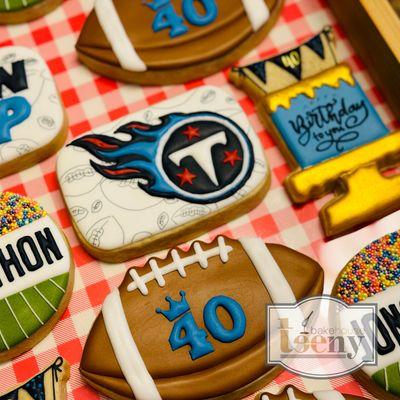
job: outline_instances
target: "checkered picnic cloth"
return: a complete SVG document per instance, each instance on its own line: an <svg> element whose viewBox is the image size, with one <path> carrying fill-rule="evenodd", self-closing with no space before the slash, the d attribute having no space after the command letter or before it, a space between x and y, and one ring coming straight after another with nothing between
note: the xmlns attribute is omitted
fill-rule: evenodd
<svg viewBox="0 0 400 400"><path fill-rule="evenodd" d="M324 240L317 214L325 199L309 203L301 207L294 207L286 195L282 183L290 169L258 118L252 101L243 93L228 83L226 70L210 77L183 85L164 87L142 87L120 83L95 75L78 62L74 46L87 15L93 6L93 0L66 0L60 8L46 17L30 23L17 26L0 27L0 45L16 45L27 46L38 51L47 62L54 76L68 114L70 126L69 139L130 113L179 94L193 87L208 84L219 86L232 93L245 110L265 149L272 171L272 187L263 203L248 214L205 235L206 240L218 234L225 234L235 238L243 236L259 236L269 242L281 243L317 258L318 248ZM78 368L86 338L107 294L120 284L128 267L142 265L146 258L119 265L107 265L92 258L81 247L75 234L61 195L55 172L56 157L54 156L34 167L1 180L0 190L9 190L32 197L40 202L63 229L71 244L76 264L76 275L74 291L69 307L51 334L32 350L15 359L0 366L0 393L6 392L14 386L28 379L51 363L59 354L71 363L71 376L68 386L68 399L87 400L104 398L83 383ZM350 45L345 35L323 0L287 0L282 16L270 35L241 62L246 63L265 58L300 43L305 39L320 31L324 25L333 24L337 35L337 46L340 59L349 63L361 85L385 122L393 130L396 122L382 96L376 88L361 62ZM291 384L308 391L333 388L346 393L360 395L367 394L350 376L328 381L311 381L283 372L267 389L275 393L280 387Z"/></svg>

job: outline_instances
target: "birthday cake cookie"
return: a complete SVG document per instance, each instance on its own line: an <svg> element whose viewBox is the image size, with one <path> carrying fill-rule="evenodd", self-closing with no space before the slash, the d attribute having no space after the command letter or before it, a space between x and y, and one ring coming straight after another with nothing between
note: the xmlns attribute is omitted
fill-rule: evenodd
<svg viewBox="0 0 400 400"><path fill-rule="evenodd" d="M335 390L327 390L317 391L312 393L305 393L292 386L288 386L283 389L280 393L275 395L268 393L261 393L256 396L255 400L361 400L364 398L360 397L346 394L342 394Z"/></svg>
<svg viewBox="0 0 400 400"><path fill-rule="evenodd" d="M151 258L143 268L129 270L119 289L115 289L107 298L86 342L80 368L84 380L103 394L113 399L158 400L240 399L262 387L276 377L282 371L279 366L266 364L265 318L266 304L281 303L293 303L303 298L322 293L323 271L319 264L302 254L281 245L264 243L261 239L253 238L234 240L220 236L210 243L196 242L185 252L176 248L171 250L165 259Z"/></svg>
<svg viewBox="0 0 400 400"><path fill-rule="evenodd" d="M97 73L113 78L133 83L154 85L180 83L213 74L228 66L245 54L262 41L277 19L283 4L283 0L159 0L136 1L116 0L96 0L93 12L89 15L76 46L80 60Z"/></svg>
<svg viewBox="0 0 400 400"><path fill-rule="evenodd" d="M294 203L303 203L335 191L335 197L321 209L320 217L326 236L330 237L340 235L397 210L400 203L400 176L385 177L384 171L400 163L400 131L389 135L389 131L354 77L350 68L345 64L337 64L332 28L325 28L321 33L298 47L266 60L247 66L233 69L229 77L237 86L244 89L255 101L259 114L293 171L285 180L285 187Z"/></svg>
<svg viewBox="0 0 400 400"><path fill-rule="evenodd" d="M0 400L67 400L67 392L66 385L69 378L70 368L67 362L59 356L52 365L28 381L6 394L0 396Z"/></svg>
<svg viewBox="0 0 400 400"><path fill-rule="evenodd" d="M18 24L36 19L50 12L61 4L63 0L0 0L0 24Z"/></svg>
<svg viewBox="0 0 400 400"><path fill-rule="evenodd" d="M50 332L67 307L72 290L74 277L74 266L69 246L62 232L42 208L34 201L26 197L8 192L0 193L0 362L13 358L32 348Z"/></svg>
<svg viewBox="0 0 400 400"><path fill-rule="evenodd" d="M57 172L61 188L76 231L86 250L97 258L110 262L123 261L179 243L184 242L249 211L263 199L269 187L270 175L263 149L245 114L237 102L229 95L218 88L205 86L113 122L75 140L60 152L58 159Z"/></svg>
<svg viewBox="0 0 400 400"><path fill-rule="evenodd" d="M38 54L27 48L22 47L7 46L0 48L0 177L6 176L34 165L55 153L63 144L66 138L68 128L63 106L53 78L45 62Z"/></svg>
<svg viewBox="0 0 400 400"><path fill-rule="evenodd" d="M396 231L373 242L364 248L349 261L339 275L332 293L348 304L358 303L362 304L377 303L377 364L365 366L354 375L370 393L380 399L398 399L400 395L400 374L399 370L400 356L399 336L398 329L400 322L399 304L400 294L400 231Z"/></svg>

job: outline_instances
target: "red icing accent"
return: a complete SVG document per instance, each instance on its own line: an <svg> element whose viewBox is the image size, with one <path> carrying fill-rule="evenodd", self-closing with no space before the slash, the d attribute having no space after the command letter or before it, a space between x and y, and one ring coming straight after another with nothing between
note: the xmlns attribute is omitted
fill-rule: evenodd
<svg viewBox="0 0 400 400"><path fill-rule="evenodd" d="M150 126L146 124L142 124L137 122L134 122L130 124L127 126L131 129L145 130L149 130L150 128Z"/></svg>
<svg viewBox="0 0 400 400"><path fill-rule="evenodd" d="M191 140L196 137L200 137L199 128L195 128L191 126L188 126L186 130L182 133L187 136L188 140Z"/></svg>
<svg viewBox="0 0 400 400"><path fill-rule="evenodd" d="M238 154L238 150L235 150L231 151L224 151L225 156L224 163L224 164L229 163L232 165L230 166L234 166L236 162L242 160L242 159Z"/></svg>
<svg viewBox="0 0 400 400"><path fill-rule="evenodd" d="M177 175L181 180L180 185L182 186L186 183L193 184L193 180L196 178L196 175L191 173L186 167L183 172L183 173Z"/></svg>
<svg viewBox="0 0 400 400"><path fill-rule="evenodd" d="M105 142L100 139L96 138L92 138L88 137L89 138L85 138L81 139L85 142L88 142L93 144L99 148L104 149L117 149L118 147L117 145L113 144L109 144Z"/></svg>
<svg viewBox="0 0 400 400"><path fill-rule="evenodd" d="M121 175L133 173L137 173L141 171L135 169L129 168L124 168L126 169L116 170L104 169L104 172L110 175L116 176Z"/></svg>

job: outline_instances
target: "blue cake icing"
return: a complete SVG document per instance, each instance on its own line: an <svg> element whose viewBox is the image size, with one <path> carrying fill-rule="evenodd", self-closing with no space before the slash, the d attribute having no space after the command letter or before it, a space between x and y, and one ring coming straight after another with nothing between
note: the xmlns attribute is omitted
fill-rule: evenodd
<svg viewBox="0 0 400 400"><path fill-rule="evenodd" d="M353 86L341 79L339 88L324 85L315 90L315 97L311 98L303 94L291 99L289 110L280 105L270 116L280 132L289 149L301 167L305 168L338 156L343 153L380 138L387 134L388 130L357 82Z"/></svg>

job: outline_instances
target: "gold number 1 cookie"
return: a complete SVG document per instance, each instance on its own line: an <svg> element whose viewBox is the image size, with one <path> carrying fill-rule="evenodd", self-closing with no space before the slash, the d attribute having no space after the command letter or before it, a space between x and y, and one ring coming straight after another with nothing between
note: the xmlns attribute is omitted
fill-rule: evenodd
<svg viewBox="0 0 400 400"><path fill-rule="evenodd" d="M400 207L400 176L385 177L382 172L400 164L400 131L390 134L354 77L349 67L344 64L337 64L331 28L327 28L321 33L299 47L264 61L232 70L230 78L237 86L242 88L256 101L259 114L273 136L293 171L285 180L285 187L294 203L303 203L332 192L336 195L320 210L320 218L326 236L336 236L395 211Z"/></svg>

